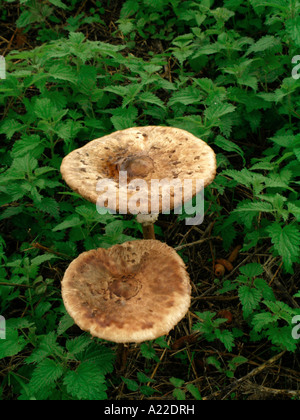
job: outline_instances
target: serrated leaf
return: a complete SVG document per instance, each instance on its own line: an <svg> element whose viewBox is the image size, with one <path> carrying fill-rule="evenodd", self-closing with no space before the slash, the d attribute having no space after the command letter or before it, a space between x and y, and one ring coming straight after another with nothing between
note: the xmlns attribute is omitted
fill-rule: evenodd
<svg viewBox="0 0 300 420"><path fill-rule="evenodd" d="M41 139L39 135L28 135L24 134L21 139L21 140L16 141L13 146L11 154L13 158L16 158L21 157L29 153L32 157L36 158L40 157L43 152L45 148L45 147L42 143Z"/></svg>
<svg viewBox="0 0 300 420"><path fill-rule="evenodd" d="M34 363L38 363L40 362L49 356L56 354L63 355L63 349L57 342L57 336L55 332L51 332L46 335L38 337L38 342L35 349L32 352L25 360L26 364Z"/></svg>
<svg viewBox="0 0 300 420"><path fill-rule="evenodd" d="M294 152L299 162L300 162L300 147L298 147L294 149Z"/></svg>
<svg viewBox="0 0 300 420"><path fill-rule="evenodd" d="M300 222L300 207L293 203L289 202L288 205L288 211L295 216L297 221Z"/></svg>
<svg viewBox="0 0 300 420"><path fill-rule="evenodd" d="M53 104L50 99L46 98L40 98L36 100L34 107L34 111L37 117L43 120L47 121L54 117L57 111L56 107Z"/></svg>
<svg viewBox="0 0 300 420"><path fill-rule="evenodd" d="M122 376L121 377L123 381L126 385L129 390L134 392L138 390L139 389L139 385L136 381L129 378L126 378Z"/></svg>
<svg viewBox="0 0 300 420"><path fill-rule="evenodd" d="M173 393L173 396L177 399L175 400L183 401L181 400L186 400L186 396L184 390L182 390L178 388L177 388L173 391L172 395Z"/></svg>
<svg viewBox="0 0 300 420"><path fill-rule="evenodd" d="M197 89L191 86L186 88L178 90L174 93L168 103L169 107L177 103L180 103L184 105L190 105L195 103L199 103L201 99L203 96L201 92Z"/></svg>
<svg viewBox="0 0 300 420"><path fill-rule="evenodd" d="M0 359L2 359L7 357L11 357L17 354L22 351L27 344L23 336L19 336L17 329L10 327L7 321L6 330L6 338L4 339L0 339Z"/></svg>
<svg viewBox="0 0 300 420"><path fill-rule="evenodd" d="M143 343L142 343L140 347L142 356L146 358L146 359L150 359L159 360L156 354L156 353L155 349L151 346L151 343L145 342Z"/></svg>
<svg viewBox="0 0 300 420"><path fill-rule="evenodd" d="M195 399L196 400L202 400L201 394L198 388L193 384L190 383L186 385L186 387L187 391L191 393L191 394Z"/></svg>
<svg viewBox="0 0 300 420"><path fill-rule="evenodd" d="M42 360L35 369L32 375L31 379L29 383L30 388L34 395L36 393L42 388L46 388L53 384L58 379L63 375L64 371L62 366L55 361L49 358L45 358L47 359Z"/></svg>
<svg viewBox="0 0 300 420"><path fill-rule="evenodd" d="M68 9L68 5L67 7L61 0L48 0L50 3L60 8L65 10Z"/></svg>
<svg viewBox="0 0 300 420"><path fill-rule="evenodd" d="M58 256L54 254L49 254L51 253L47 254L46 254L39 256L36 257L31 260L31 265L34 265L39 266L43 263L47 261L50 261L51 259L58 258Z"/></svg>
<svg viewBox="0 0 300 420"><path fill-rule="evenodd" d="M91 337L84 335L82 335L78 337L73 338L75 339L67 340L66 343L66 347L69 353L73 356L85 350L91 343Z"/></svg>
<svg viewBox="0 0 300 420"><path fill-rule="evenodd" d="M67 229L71 227L80 226L84 223L80 220L78 216L69 216L66 220L58 225L51 230L54 232L55 232Z"/></svg>
<svg viewBox="0 0 300 420"><path fill-rule="evenodd" d="M246 286L240 286L239 288L239 292L238 292L240 300L243 306L243 309L245 317L248 317L258 306L262 296L260 291L257 290L257 289Z"/></svg>
<svg viewBox="0 0 300 420"><path fill-rule="evenodd" d="M299 262L300 252L300 232L296 225L288 225L283 227L278 223L274 222L274 223L266 228L266 230L269 234L274 245L274 248L282 258L285 268L288 273L292 273L293 263Z"/></svg>
<svg viewBox="0 0 300 420"><path fill-rule="evenodd" d="M137 372L137 377L140 383L156 382L152 379L142 372Z"/></svg>
<svg viewBox="0 0 300 420"><path fill-rule="evenodd" d="M271 344L276 345L279 347L287 350L288 351L295 352L297 349L297 341L293 338L292 333L292 328L288 326L287 326L280 328L276 326L273 326L268 329L267 333L269 340L273 343Z"/></svg>
<svg viewBox="0 0 300 420"><path fill-rule="evenodd" d="M24 207L22 206L18 206L16 207L9 207L3 211L1 215L0 216L0 221L17 215L22 213L24 209Z"/></svg>
<svg viewBox="0 0 300 420"><path fill-rule="evenodd" d="M253 327L256 332L260 332L263 329L269 327L270 324L272 324L278 320L280 318L277 316L275 316L268 312L262 312L264 313L256 314L253 318L253 322L252 320Z"/></svg>
<svg viewBox="0 0 300 420"><path fill-rule="evenodd" d="M72 326L74 325L74 321L67 312L66 314L64 314L59 323L57 330L57 335L60 336Z"/></svg>
<svg viewBox="0 0 300 420"><path fill-rule="evenodd" d="M254 286L259 290L260 290L264 299L270 301L274 301L276 300L275 297L273 290L264 279L260 278L256 278L254 281Z"/></svg>
<svg viewBox="0 0 300 420"><path fill-rule="evenodd" d="M163 101L154 94L150 92L145 92L139 95L139 99L144 102L159 106L160 107L164 109L165 107Z"/></svg>
<svg viewBox="0 0 300 420"><path fill-rule="evenodd" d="M120 14L121 18L127 18L131 16L137 12L139 8L139 3L135 0L127 0L123 5Z"/></svg>
<svg viewBox="0 0 300 420"><path fill-rule="evenodd" d="M107 399L105 378L100 369L93 363L89 361L85 361L80 363L76 370L68 371L65 376L63 382L66 387L69 394L76 398L80 400L102 400Z"/></svg>
<svg viewBox="0 0 300 420"><path fill-rule="evenodd" d="M96 365L98 370L104 375L112 372L114 367L115 353L109 348L98 343L92 342L90 346L81 354L76 357L82 361L88 361L93 364Z"/></svg>
<svg viewBox="0 0 300 420"><path fill-rule="evenodd" d="M1 123L0 128L0 134L5 134L8 139L11 139L15 133L21 131L22 127L23 129L23 124L22 124L15 119L6 119Z"/></svg>
<svg viewBox="0 0 300 420"><path fill-rule="evenodd" d="M185 382L184 380L174 377L171 377L169 380L171 384L175 387L179 388L182 387Z"/></svg>
<svg viewBox="0 0 300 420"><path fill-rule="evenodd" d="M59 205L55 199L48 197L44 197L41 202L39 202L35 203L35 207L39 210L52 216L56 218L58 218L59 214Z"/></svg>
<svg viewBox="0 0 300 420"><path fill-rule="evenodd" d="M252 227L253 223L253 219L261 213L272 213L275 211L270 203L262 202L251 202L247 200L243 201L245 202L240 202L235 210L232 211L232 214L237 214L241 220L249 230Z"/></svg>
<svg viewBox="0 0 300 420"><path fill-rule="evenodd" d="M226 103L223 103L219 104L214 104L208 107L204 112L205 117L206 117L209 122L214 121L215 121L219 118L229 113L230 113L234 112L236 108L234 105Z"/></svg>
<svg viewBox="0 0 300 420"><path fill-rule="evenodd" d="M120 19L116 22L120 25L118 25L120 31L125 35L127 35L132 32L135 28L135 27L131 19L125 18L121 19Z"/></svg>
<svg viewBox="0 0 300 420"><path fill-rule="evenodd" d="M244 152L243 151L240 147L231 141L226 139L225 138L221 136L217 136L217 137L214 142L216 145L217 146L228 152L233 152L233 151L237 153L242 157L244 164L245 164Z"/></svg>
<svg viewBox="0 0 300 420"><path fill-rule="evenodd" d="M253 52L258 53L256 52L261 52L275 47L279 45L280 45L280 40L271 35L267 35L263 37L262 37L254 44L249 48L246 54L247 55L248 55Z"/></svg>
<svg viewBox="0 0 300 420"><path fill-rule="evenodd" d="M248 170L244 168L240 171L234 170L224 170L222 174L230 177L240 184L244 185L248 187L251 187L253 180L253 174Z"/></svg>
<svg viewBox="0 0 300 420"><path fill-rule="evenodd" d="M71 67L58 63L50 67L49 71L49 75L53 77L54 79L68 81L72 83L77 83L78 79L76 72L73 67Z"/></svg>
<svg viewBox="0 0 300 420"><path fill-rule="evenodd" d="M230 353L235 345L234 342L234 338L233 333L227 330L221 330L217 329L216 328L215 333L216 338L220 340L224 345L226 349L227 349Z"/></svg>
<svg viewBox="0 0 300 420"><path fill-rule="evenodd" d="M251 263L244 266L240 267L240 272L244 275L251 279L255 277L259 276L263 274L264 270L262 265L257 263Z"/></svg>
<svg viewBox="0 0 300 420"><path fill-rule="evenodd" d="M300 19L299 15L290 19L286 19L285 24L286 30L290 37L298 48L300 47ZM298 13L299 14L299 10Z"/></svg>

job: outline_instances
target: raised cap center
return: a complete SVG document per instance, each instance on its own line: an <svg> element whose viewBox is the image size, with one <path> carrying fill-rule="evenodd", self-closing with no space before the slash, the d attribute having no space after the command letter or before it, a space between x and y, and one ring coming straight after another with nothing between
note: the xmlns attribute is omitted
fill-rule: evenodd
<svg viewBox="0 0 300 420"><path fill-rule="evenodd" d="M119 171L126 171L128 176L131 178L145 177L152 171L154 166L153 161L150 157L146 156L129 156L129 157L123 160L118 166Z"/></svg>
<svg viewBox="0 0 300 420"><path fill-rule="evenodd" d="M113 294L121 298L123 298L127 300L132 298L132 297L136 296L140 289L140 283L134 278L119 278L121 279L116 279L111 282L108 288Z"/></svg>

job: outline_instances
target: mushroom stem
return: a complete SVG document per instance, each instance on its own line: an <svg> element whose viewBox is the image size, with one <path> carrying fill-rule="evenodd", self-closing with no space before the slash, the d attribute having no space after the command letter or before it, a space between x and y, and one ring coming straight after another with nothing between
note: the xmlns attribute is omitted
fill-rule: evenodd
<svg viewBox="0 0 300 420"><path fill-rule="evenodd" d="M119 343L117 347L116 360L116 368L118 372L118 373L122 373L125 370L127 359L129 347L122 343Z"/></svg>
<svg viewBox="0 0 300 420"><path fill-rule="evenodd" d="M142 224L143 234L143 238L146 239L155 239L154 224Z"/></svg>
<svg viewBox="0 0 300 420"><path fill-rule="evenodd" d="M158 214L138 214L137 217L137 222L142 224L143 235L144 239L155 239L154 224L158 218Z"/></svg>

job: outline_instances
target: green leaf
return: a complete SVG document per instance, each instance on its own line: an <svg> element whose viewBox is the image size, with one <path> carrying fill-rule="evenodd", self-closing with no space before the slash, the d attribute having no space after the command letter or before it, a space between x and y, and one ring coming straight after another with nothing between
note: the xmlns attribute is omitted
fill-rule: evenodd
<svg viewBox="0 0 300 420"><path fill-rule="evenodd" d="M174 377L171 377L169 380L171 384L175 387L179 388L182 387L185 382L184 380Z"/></svg>
<svg viewBox="0 0 300 420"><path fill-rule="evenodd" d="M38 363L40 362L49 356L58 355L56 354L63 355L63 349L57 342L57 336L55 332L51 332L43 336L39 336L37 339L36 348L32 352L25 360L26 364L34 363Z"/></svg>
<svg viewBox="0 0 300 420"><path fill-rule="evenodd" d="M254 329L256 332L260 332L263 329L269 327L269 325L275 323L279 318L278 316L274 316L274 315L268 312L262 312L264 313L257 314L253 317L253 321L252 322Z"/></svg>
<svg viewBox="0 0 300 420"><path fill-rule="evenodd" d="M73 356L85 350L91 343L91 337L83 334L83 335L73 338L75 339L67 340L66 343L66 347L69 353Z"/></svg>
<svg viewBox="0 0 300 420"><path fill-rule="evenodd" d="M20 214L24 211L24 207L22 206L18 206L16 207L9 207L3 211L3 212L0 216L0 221L17 215Z"/></svg>
<svg viewBox="0 0 300 420"><path fill-rule="evenodd" d="M49 71L48 71L50 76L51 76L55 79L61 80L68 81L72 83L77 83L78 79L78 77L73 67L70 67L60 63L58 63L50 67Z"/></svg>
<svg viewBox="0 0 300 420"><path fill-rule="evenodd" d="M121 18L127 18L131 16L137 12L139 8L139 2L135 0L127 0L123 5L120 14Z"/></svg>
<svg viewBox="0 0 300 420"><path fill-rule="evenodd" d="M186 88L178 90L174 93L168 103L169 107L177 103L180 103L184 105L190 105L195 103L199 103L201 99L203 96L201 92L197 89L191 86Z"/></svg>
<svg viewBox="0 0 300 420"><path fill-rule="evenodd" d="M70 216L63 222L58 225L54 228L53 227L52 231L55 232L67 229L71 227L80 226L84 223L82 222L78 216L72 216L74 215Z"/></svg>
<svg viewBox="0 0 300 420"><path fill-rule="evenodd" d="M287 19L285 22L286 29L287 33L292 40L293 40L295 44L299 49L300 45L300 17L298 16L291 19Z"/></svg>
<svg viewBox="0 0 300 420"><path fill-rule="evenodd" d="M173 396L177 399L175 400L183 401L181 400L186 400L186 398L185 391L178 388L177 388L173 391L172 395L173 393Z"/></svg>
<svg viewBox="0 0 300 420"><path fill-rule="evenodd" d="M34 265L39 266L43 263L47 261L49 261L54 258L58 258L57 255L53 254L43 254L45 255L38 256L32 259L31 261L31 265Z"/></svg>
<svg viewBox="0 0 300 420"><path fill-rule="evenodd" d="M87 361L95 365L99 371L104 375L113 371L114 366L115 354L111 348L105 346L98 343L92 342L82 354L81 353L77 355L77 359L83 361Z"/></svg>
<svg viewBox="0 0 300 420"><path fill-rule="evenodd" d="M129 390L134 392L138 390L139 388L139 384L134 380L121 376L121 377L123 381L126 385Z"/></svg>
<svg viewBox="0 0 300 420"><path fill-rule="evenodd" d="M124 19L120 19L117 21L119 28L119 30L124 34L122 35L127 35L132 32L134 31L135 27L131 19L122 18Z"/></svg>
<svg viewBox="0 0 300 420"><path fill-rule="evenodd" d="M50 3L60 8L65 10L68 9L68 5L67 7L61 0L48 0Z"/></svg>
<svg viewBox="0 0 300 420"><path fill-rule="evenodd" d="M151 342L143 342L140 347L142 356L146 358L147 359L153 359L158 361L159 360L156 354L156 352L154 348L152 347Z"/></svg>
<svg viewBox="0 0 300 420"><path fill-rule="evenodd" d="M254 44L248 49L247 54L248 55L252 53L253 52L258 53L256 52L260 52L277 47L281 43L279 39L274 37L275 36L267 35L263 37L262 37Z"/></svg>
<svg viewBox="0 0 300 420"><path fill-rule="evenodd" d="M66 314L64 314L59 323L57 330L57 335L60 336L72 326L74 325L74 321L67 312Z"/></svg>
<svg viewBox="0 0 300 420"><path fill-rule="evenodd" d="M244 314L246 318L258 307L262 296L260 291L257 290L257 289L246 286L241 286L240 285L238 294L243 307Z"/></svg>
<svg viewBox="0 0 300 420"><path fill-rule="evenodd" d="M6 119L1 123L0 128L0 134L5 134L8 139L11 139L15 133L21 131L24 126L19 122L15 119Z"/></svg>
<svg viewBox="0 0 300 420"><path fill-rule="evenodd" d="M206 117L209 122L215 121L226 114L234 112L236 108L234 105L226 103L222 103L220 104L214 104L208 107L204 112L205 117Z"/></svg>
<svg viewBox="0 0 300 420"><path fill-rule="evenodd" d="M266 230L270 236L275 249L282 258L285 268L288 273L293 273L293 263L299 262L300 252L300 231L296 225L289 225L282 227L279 223L275 222L266 228Z"/></svg>
<svg viewBox="0 0 300 420"><path fill-rule="evenodd" d="M124 228L124 224L123 221L119 220L116 220L111 223L107 224L105 228L105 234L115 239L119 237L123 232Z"/></svg>
<svg viewBox="0 0 300 420"><path fill-rule="evenodd" d="M191 384L187 384L186 387L187 391L191 393L191 394L194 398L196 400L202 400L201 394L198 388L194 385L190 383Z"/></svg>
<svg viewBox="0 0 300 420"><path fill-rule="evenodd" d="M137 372L137 377L140 383L156 382L152 379L142 372Z"/></svg>
<svg viewBox="0 0 300 420"><path fill-rule="evenodd" d="M274 301L276 300L275 297L273 290L264 279L260 278L256 278L254 281L254 286L259 290L260 290L264 299L270 301Z"/></svg>
<svg viewBox="0 0 300 420"><path fill-rule="evenodd" d="M224 345L226 349L227 349L230 353L235 345L234 342L234 338L233 333L227 330L221 330L217 329L216 328L215 333L216 338L220 340Z"/></svg>
<svg viewBox="0 0 300 420"><path fill-rule="evenodd" d="M259 276L263 274L264 270L262 265L257 263L251 263L244 266L240 267L240 271L241 273L249 278L253 278Z"/></svg>
<svg viewBox="0 0 300 420"><path fill-rule="evenodd" d="M39 202L35 203L35 207L39 210L52 216L56 218L58 218L59 214L59 205L55 199L47 197L44 197L41 202Z"/></svg>
<svg viewBox="0 0 300 420"><path fill-rule="evenodd" d="M219 135L215 140L214 142L216 146L217 146L228 152L235 152L239 154L242 157L244 164L246 163L243 150L237 145L231 141L226 139L223 137Z"/></svg>
<svg viewBox="0 0 300 420"><path fill-rule="evenodd" d="M108 398L106 392L107 388L104 375L99 367L90 361L84 361L74 370L68 371L65 376L63 382L66 387L69 394L79 400L103 400Z"/></svg>
<svg viewBox="0 0 300 420"><path fill-rule="evenodd" d="M58 379L63 375L64 371L62 366L55 361L49 358L46 358L38 364L33 373L29 385L31 390L34 394L38 392L42 388L46 388L53 384Z"/></svg>
<svg viewBox="0 0 300 420"><path fill-rule="evenodd" d="M288 209L290 213L294 215L297 221L300 222L300 207L297 205L291 202L289 202L288 205Z"/></svg>
<svg viewBox="0 0 300 420"><path fill-rule="evenodd" d="M53 104L50 99L46 98L40 98L36 100L34 107L34 111L37 117L43 120L49 121L52 118L56 115L57 109Z"/></svg>
<svg viewBox="0 0 300 420"><path fill-rule="evenodd" d="M32 157L37 158L42 154L45 148L39 135L31 135L23 134L21 138L21 140L16 141L13 146L11 154L13 158L16 158L21 157L29 153Z"/></svg>
<svg viewBox="0 0 300 420"><path fill-rule="evenodd" d="M17 329L10 327L9 323L7 320L6 327L6 339L0 339L0 359L6 358L7 357L11 357L17 354L22 351L27 344L23 336L19 336Z"/></svg>
<svg viewBox="0 0 300 420"><path fill-rule="evenodd" d="M285 303L280 301L270 301L264 300L264 302L263 302L273 314L279 317L284 320L285 320L289 325L294 314L294 310Z"/></svg>
<svg viewBox="0 0 300 420"><path fill-rule="evenodd" d="M139 95L139 99L143 102L149 103L155 105L156 105L164 109L165 107L163 101L154 94L150 92L144 92Z"/></svg>
<svg viewBox="0 0 300 420"><path fill-rule="evenodd" d="M292 333L292 328L288 326L287 326L280 328L276 326L273 326L268 329L267 333L268 337L272 343L273 345L277 345L278 347L282 349L286 349L288 351L295 352L297 349L297 341L293 338Z"/></svg>
<svg viewBox="0 0 300 420"><path fill-rule="evenodd" d="M248 229L251 229L253 225L253 220L256 216L257 218L261 212L266 213L272 213L275 211L270 203L262 202L253 202L246 200L239 203L236 209L232 211L232 215L237 214L242 222L243 222Z"/></svg>

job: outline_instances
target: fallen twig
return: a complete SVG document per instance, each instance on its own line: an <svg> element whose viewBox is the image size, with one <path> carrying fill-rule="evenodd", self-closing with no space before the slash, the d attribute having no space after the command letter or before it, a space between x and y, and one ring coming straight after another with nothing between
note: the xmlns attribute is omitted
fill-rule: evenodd
<svg viewBox="0 0 300 420"><path fill-rule="evenodd" d="M276 362L284 355L286 351L282 351L282 352L273 357L261 365L254 369L249 373L245 376L237 380L231 384L220 390L208 396L203 398L203 400L210 400L220 395L221 394L226 393L223 399L235 389L243 383L248 380L262 372L263 370L272 365Z"/></svg>

